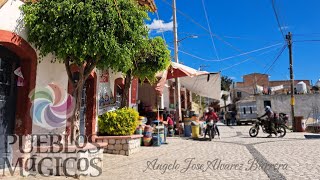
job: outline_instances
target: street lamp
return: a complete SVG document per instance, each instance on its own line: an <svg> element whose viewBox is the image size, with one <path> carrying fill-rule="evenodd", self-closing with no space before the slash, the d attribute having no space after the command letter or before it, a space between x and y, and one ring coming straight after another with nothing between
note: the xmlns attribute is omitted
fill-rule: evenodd
<svg viewBox="0 0 320 180"><path fill-rule="evenodd" d="M199 37L195 35L191 35L186 37L185 37L177 41L179 43L184 40L190 38L197 38Z"/></svg>

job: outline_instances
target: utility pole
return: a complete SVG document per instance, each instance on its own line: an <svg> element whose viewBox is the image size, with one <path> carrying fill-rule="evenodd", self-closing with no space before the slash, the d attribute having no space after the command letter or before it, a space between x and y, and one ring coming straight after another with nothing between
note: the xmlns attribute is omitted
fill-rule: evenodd
<svg viewBox="0 0 320 180"><path fill-rule="evenodd" d="M294 119L295 115L294 108L295 104L294 89L294 82L293 69L293 65L292 48L292 36L291 32L288 32L288 35L286 35L287 43L288 43L289 55L290 72L291 91L291 109L292 123L293 131L296 131L295 118Z"/></svg>
<svg viewBox="0 0 320 180"><path fill-rule="evenodd" d="M178 56L178 41L177 28L177 24L176 7L176 0L174 0L172 1L173 13L173 24L174 42L174 59L176 63L179 63ZM182 116L181 115L181 104L180 87L180 82L179 78L175 78L175 82L176 106L176 124L178 129L179 127L179 121Z"/></svg>

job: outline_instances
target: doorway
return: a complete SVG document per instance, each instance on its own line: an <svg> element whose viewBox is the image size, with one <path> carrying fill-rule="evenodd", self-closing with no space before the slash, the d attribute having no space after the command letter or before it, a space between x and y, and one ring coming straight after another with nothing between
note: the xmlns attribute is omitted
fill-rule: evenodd
<svg viewBox="0 0 320 180"><path fill-rule="evenodd" d="M19 66L19 59L16 54L12 52L4 47L0 45L0 169L5 168L5 159L8 159L11 164L12 156L12 151L7 141L7 136L14 133L15 120L16 104L16 97L17 93L16 88L16 76L14 73L15 69Z"/></svg>

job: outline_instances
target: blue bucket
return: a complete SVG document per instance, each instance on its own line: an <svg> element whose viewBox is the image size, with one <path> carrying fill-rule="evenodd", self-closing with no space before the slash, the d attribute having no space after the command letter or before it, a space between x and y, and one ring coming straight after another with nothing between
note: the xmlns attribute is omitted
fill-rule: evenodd
<svg viewBox="0 0 320 180"><path fill-rule="evenodd" d="M159 134L155 134L152 136L153 146L160 146L161 144L161 136L160 138Z"/></svg>

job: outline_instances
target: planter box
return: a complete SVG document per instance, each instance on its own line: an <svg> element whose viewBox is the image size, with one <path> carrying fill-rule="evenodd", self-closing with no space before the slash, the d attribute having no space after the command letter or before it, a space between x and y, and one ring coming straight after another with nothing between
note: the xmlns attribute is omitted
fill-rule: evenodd
<svg viewBox="0 0 320 180"><path fill-rule="evenodd" d="M94 141L100 143L108 143L107 147L105 147L104 152L110 154L116 154L129 156L139 151L141 146L141 138L144 136L142 135L133 135L129 136L96 136Z"/></svg>

